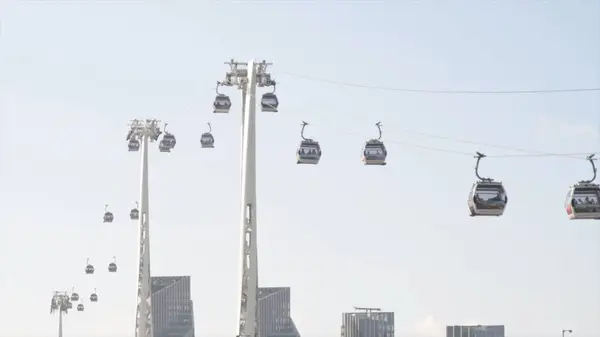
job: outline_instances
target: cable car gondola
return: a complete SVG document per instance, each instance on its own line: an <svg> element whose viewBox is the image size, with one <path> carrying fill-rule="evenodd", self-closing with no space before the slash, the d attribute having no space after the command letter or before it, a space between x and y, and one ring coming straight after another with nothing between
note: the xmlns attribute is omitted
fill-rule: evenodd
<svg viewBox="0 0 600 337"><path fill-rule="evenodd" d="M94 274L95 269L93 265L89 262L89 257L86 262L85 273L89 275L92 274Z"/></svg>
<svg viewBox="0 0 600 337"><path fill-rule="evenodd" d="M207 123L209 127L209 131L202 134L200 139L201 147L204 148L214 148L214 141L215 143L214 137L212 134L212 128L210 123Z"/></svg>
<svg viewBox="0 0 600 337"><path fill-rule="evenodd" d="M77 311L82 312L84 311L84 305L81 303L77 305Z"/></svg>
<svg viewBox="0 0 600 337"><path fill-rule="evenodd" d="M304 129L309 124L303 121L301 133L302 140L297 150L297 164L310 164L315 165L319 163L322 153L322 151L318 141L304 137Z"/></svg>
<svg viewBox="0 0 600 337"><path fill-rule="evenodd" d="M365 144L363 149L362 160L365 165L386 165L387 152L386 148L384 144L381 140L382 137L381 122L377 122L376 125L378 129L379 133L379 138L375 139L368 140Z"/></svg>
<svg viewBox="0 0 600 337"><path fill-rule="evenodd" d="M595 219L600 220L600 185L593 183L597 175L597 169L594 163L595 159L593 154L587 157L587 159L592 165L593 175L592 179L581 181L570 187L565 203L565 206L568 217L572 220L587 219Z"/></svg>
<svg viewBox="0 0 600 337"><path fill-rule="evenodd" d="M128 144L128 151L130 152L134 152L139 151L140 147L140 141L135 138L130 138Z"/></svg>
<svg viewBox="0 0 600 337"><path fill-rule="evenodd" d="M274 112L274 113L278 112L279 103L278 98L275 93L276 88L274 83L273 85L273 90L272 92L263 94L262 98L261 99L261 110L264 112Z"/></svg>
<svg viewBox="0 0 600 337"><path fill-rule="evenodd" d="M113 257L113 262L109 263L108 267L108 271L112 273L116 273L117 271L116 257Z"/></svg>
<svg viewBox="0 0 600 337"><path fill-rule="evenodd" d="M108 211L108 205L105 205L105 211L103 217L103 222L106 223L112 223L114 219L114 217L113 213Z"/></svg>
<svg viewBox="0 0 600 337"><path fill-rule="evenodd" d="M162 152L171 152L171 150L175 147L176 143L176 139L174 135L166 131L167 123L165 123L163 138L162 139L159 143L159 151Z"/></svg>
<svg viewBox="0 0 600 337"><path fill-rule="evenodd" d="M140 147L140 141L136 138L138 137L134 134L134 130L133 129L129 131L126 137L126 139L128 142L128 151L132 152L139 151Z"/></svg>
<svg viewBox="0 0 600 337"><path fill-rule="evenodd" d="M480 160L486 157L484 154L477 152L477 163L475 169L476 175L479 180L474 183L469 194L468 204L470 212L470 216L502 216L506 207L507 201L507 193L501 182L494 181L492 178L484 178L479 175L478 171Z"/></svg>
<svg viewBox="0 0 600 337"><path fill-rule="evenodd" d="M74 291L75 288L73 286L72 292L70 298L71 301L74 302L78 301L79 299L79 294Z"/></svg>
<svg viewBox="0 0 600 337"><path fill-rule="evenodd" d="M96 292L96 289L94 289L94 291L90 296L90 301L93 302L97 302L98 300L98 296Z"/></svg>
<svg viewBox="0 0 600 337"><path fill-rule="evenodd" d="M229 113L232 104L230 99L227 95L219 93L219 88L222 84L219 82L217 82L216 92L217 94L213 103L213 113Z"/></svg>
<svg viewBox="0 0 600 337"><path fill-rule="evenodd" d="M130 219L133 220L138 220L139 218L139 204L136 200L136 207L130 210Z"/></svg>

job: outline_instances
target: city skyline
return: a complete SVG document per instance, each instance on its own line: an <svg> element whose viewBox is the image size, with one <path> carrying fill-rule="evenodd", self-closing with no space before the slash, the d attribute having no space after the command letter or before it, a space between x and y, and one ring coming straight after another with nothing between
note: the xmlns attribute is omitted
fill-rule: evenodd
<svg viewBox="0 0 600 337"><path fill-rule="evenodd" d="M4 1L0 2L0 257L0 295L9 305L0 309L0 317L8 323L0 337L41 337L56 331L57 317L46 314L51 290L73 288L86 295L97 289L100 300L84 312L68 314L64 321L65 336L130 337L134 327L139 239L135 223L128 216L140 194L140 158L127 152L125 137L131 118L160 118L177 137L177 148L161 156L155 146L150 155L150 193L153 275L191 275L198 337L231 337L237 334L240 296L240 93L226 88L234 106L229 116L214 114L215 82L223 79L229 59L272 61L269 71L277 81L279 113L257 113L257 233L260 285L285 285L293 289L293 321L302 337L339 336L340 314L356 305L376 305L395 314L396 337L444 337L446 324L505 324L508 337L558 337L562 329L573 329L572 337L600 337L600 221L568 220L564 202L570 186L592 174L585 156L600 149L600 97L597 91L514 94L437 93L441 91L518 91L600 87L600 4L596 1L411 2L397 1L337 2L243 1ZM502 217L469 217L467 199L475 179L475 151L489 155L481 162L481 174L503 182L509 201ZM364 166L360 159L365 142L378 136L375 123L381 122L387 153L387 166ZM296 164L303 120L309 123L305 135L320 142L323 154L317 166ZM210 121L215 148L202 148L200 139ZM87 257L102 271L93 277L83 274ZM115 217L112 224L101 223L106 203ZM111 274L105 269L115 256L120 270Z"/></svg>

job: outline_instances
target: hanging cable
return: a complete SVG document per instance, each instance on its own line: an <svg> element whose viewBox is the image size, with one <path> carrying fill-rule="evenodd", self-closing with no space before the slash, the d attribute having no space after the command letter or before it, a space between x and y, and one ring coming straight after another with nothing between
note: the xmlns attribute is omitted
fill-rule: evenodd
<svg viewBox="0 0 600 337"><path fill-rule="evenodd" d="M576 159L581 159L580 156L589 154L591 152L577 153L573 154L563 153L551 153L532 149L528 149L512 147L503 145L480 142L475 141L456 138L451 137L431 134L422 132L405 130L399 130L400 132L428 138L450 141L460 143L476 145L487 147L503 149L518 152L528 153L530 156L534 155L538 157L551 156L570 156ZM522 157L522 155L504 155L510 157Z"/></svg>
<svg viewBox="0 0 600 337"><path fill-rule="evenodd" d="M490 155L486 155L487 158L532 158L555 157L562 157L572 159L584 160L586 156L590 154L590 152L580 153L554 153L532 154L508 154ZM423 149L432 151L449 153L452 154L471 157L473 156L472 152L460 151L451 149L447 149L435 147L430 146L391 139L386 138L385 142L394 144L401 145Z"/></svg>
<svg viewBox="0 0 600 337"><path fill-rule="evenodd" d="M548 89L522 90L447 90L429 89L407 88L399 88L362 84L343 82L334 80L318 78L295 74L287 73L283 73L283 75L295 78L341 86L376 90L387 91L405 92L431 94L461 94L465 95L470 94L488 95L499 94L510 94L514 95L523 94L546 94L565 93L588 92L600 92L600 87L580 88Z"/></svg>
<svg viewBox="0 0 600 337"><path fill-rule="evenodd" d="M519 148L502 145L486 143L469 140L460 139L451 137L431 134L422 132L418 132L406 130L399 130L403 133L416 135L436 139L481 146L486 147L499 148L517 152L522 152L525 154L512 154L486 155L486 158L531 158L554 157L560 157L581 160L587 158L582 158L582 156L594 155L599 153L593 152L569 153L553 153L530 149ZM473 156L472 152L465 152L456 150L439 148L425 145L406 142L392 139L386 139L386 142L401 145L429 150L431 151L442 152L465 156ZM379 139L381 139L381 121L376 124L379 131ZM358 136L355 133L346 133L346 135ZM309 123L303 122L302 127L303 125L302 132L307 124Z"/></svg>

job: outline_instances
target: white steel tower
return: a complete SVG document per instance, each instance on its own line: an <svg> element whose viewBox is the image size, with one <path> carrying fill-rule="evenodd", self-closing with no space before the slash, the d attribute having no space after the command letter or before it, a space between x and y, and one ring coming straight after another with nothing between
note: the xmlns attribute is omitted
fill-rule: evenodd
<svg viewBox="0 0 600 337"><path fill-rule="evenodd" d="M146 120L133 120L130 125L130 130L127 137L130 151L138 151L141 147L141 186L139 207L138 258L137 303L135 333L135 337L153 337L152 320L151 287L150 258L149 213L148 170L148 159L149 143L157 141L162 132L160 128L160 121L148 119ZM163 151L163 145L161 140L161 151L166 152L171 151Z"/></svg>
<svg viewBox="0 0 600 337"><path fill-rule="evenodd" d="M257 246L256 164L256 97L257 87L275 87L275 82L266 71L270 64L265 61L259 62L237 62L233 60L226 62L230 67L230 72L226 73L225 81L217 83L221 86L235 86L242 90L242 140L241 163L242 200L241 207L241 266L240 297L238 337L258 337L258 269ZM262 110L276 112L278 104L276 100L272 102L273 93L269 93L272 99L265 103L265 96L261 101ZM215 108L220 100L226 96L222 95L215 100Z"/></svg>
<svg viewBox="0 0 600 337"><path fill-rule="evenodd" d="M68 313L68 306L70 302L70 297L67 291L55 291L53 294L51 308L51 313L58 312L58 337L63 337L63 313Z"/></svg>

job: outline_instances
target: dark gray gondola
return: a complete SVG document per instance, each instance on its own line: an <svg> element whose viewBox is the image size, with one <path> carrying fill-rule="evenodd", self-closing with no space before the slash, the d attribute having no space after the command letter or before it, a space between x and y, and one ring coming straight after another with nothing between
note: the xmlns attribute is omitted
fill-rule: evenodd
<svg viewBox="0 0 600 337"><path fill-rule="evenodd" d="M84 305L81 303L77 305L77 311L82 312L84 311Z"/></svg>
<svg viewBox="0 0 600 337"><path fill-rule="evenodd" d="M219 90L218 90L222 83L218 82L217 81L216 92L217 94L214 100L213 105L213 113L221 114L222 113L229 113L230 110L232 105L230 97L224 94L219 93Z"/></svg>
<svg viewBox="0 0 600 337"><path fill-rule="evenodd" d="M321 148L318 141L309 138L305 138L304 133L305 127L309 124L303 121L301 133L302 140L297 150L296 158L297 160L297 164L309 164L314 165L318 164L321 158L322 152Z"/></svg>
<svg viewBox="0 0 600 337"><path fill-rule="evenodd" d="M114 217L113 213L108 211L108 205L105 205L105 211L103 217L103 222L106 223L112 223L114 219Z"/></svg>
<svg viewBox="0 0 600 337"><path fill-rule="evenodd" d="M73 287L72 292L70 296L70 301L75 302L79 300L79 294L73 290L76 288L74 288Z"/></svg>
<svg viewBox="0 0 600 337"><path fill-rule="evenodd" d="M134 152L139 151L140 147L140 141L134 138L131 138L128 143L128 151L130 152Z"/></svg>
<svg viewBox="0 0 600 337"><path fill-rule="evenodd" d="M279 101L277 95L275 94L276 88L276 83L269 78L266 81L266 86L273 86L273 92L263 94L261 100L261 112L272 112L277 113L279 106Z"/></svg>
<svg viewBox="0 0 600 337"><path fill-rule="evenodd" d="M110 262L108 266L108 271L111 273L116 273L117 271L116 257L113 257L113 262Z"/></svg>
<svg viewBox="0 0 600 337"><path fill-rule="evenodd" d="M572 186L570 188L565 201L565 206L566 212L570 220L593 219L600 220L600 185L593 183L597 175L597 169L594 162L595 160L594 153L586 158L592 164L593 174L592 179L580 181Z"/></svg>
<svg viewBox="0 0 600 337"><path fill-rule="evenodd" d="M387 150L384 143L381 140L382 137L381 122L377 122L376 125L378 129L379 135L378 139L372 139L367 141L364 146L362 152L362 162L366 165L386 165L387 154Z"/></svg>
<svg viewBox="0 0 600 337"><path fill-rule="evenodd" d="M507 202L507 194L502 182L495 181L491 178L484 178L479 175L478 170L481 159L487 157L483 154L478 152L475 158L477 158L477 163L475 167L475 171L476 175L479 180L473 184L469 195L468 204L470 216L502 216L506 208Z"/></svg>
<svg viewBox="0 0 600 337"><path fill-rule="evenodd" d="M95 270L94 266L89 262L89 257L86 262L85 273L89 275L94 274Z"/></svg>
<svg viewBox="0 0 600 337"><path fill-rule="evenodd" d="M209 131L202 134L200 139L201 147L204 148L214 148L214 144L215 140L213 135L212 134L212 128L211 123L207 123L209 127Z"/></svg>
<svg viewBox="0 0 600 337"><path fill-rule="evenodd" d="M167 132L166 129L168 124L166 122L163 131L163 137L159 143L159 151L169 153L176 145L176 140L175 136L171 133Z"/></svg>
<svg viewBox="0 0 600 337"><path fill-rule="evenodd" d="M276 93L266 93L262 95L261 104L261 110L264 112L278 112L279 103L278 98L275 94Z"/></svg>
<svg viewBox="0 0 600 337"><path fill-rule="evenodd" d="M136 200L136 207L130 210L130 219L133 220L138 220L139 218L139 204Z"/></svg>
<svg viewBox="0 0 600 337"><path fill-rule="evenodd" d="M96 292L96 289L94 289L94 291L90 296L90 301L93 302L98 302L98 296Z"/></svg>

